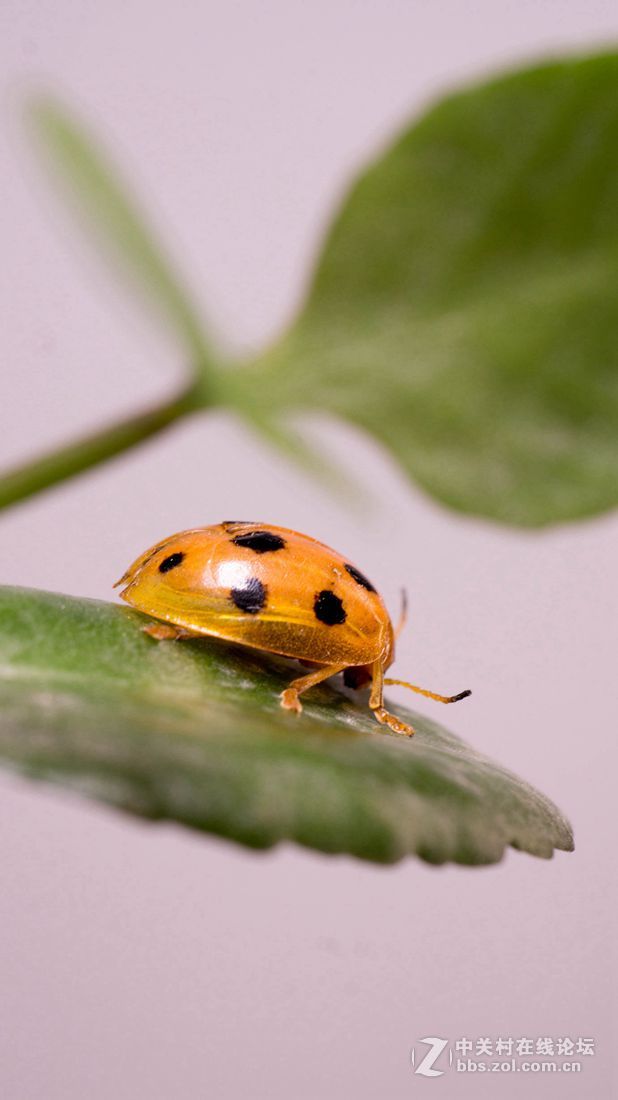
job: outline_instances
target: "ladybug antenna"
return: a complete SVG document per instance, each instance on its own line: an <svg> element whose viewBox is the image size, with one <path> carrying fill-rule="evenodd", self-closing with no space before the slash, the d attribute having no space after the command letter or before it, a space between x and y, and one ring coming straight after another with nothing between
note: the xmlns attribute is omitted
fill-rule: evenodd
<svg viewBox="0 0 618 1100"><path fill-rule="evenodd" d="M400 592L401 596L400 615L398 623L394 633L397 640L407 620L408 610L408 600L406 588L401 588Z"/></svg>
<svg viewBox="0 0 618 1100"><path fill-rule="evenodd" d="M448 697L435 693L399 679L385 678L384 685L402 686L422 695L437 701L444 703L451 703L459 701L471 695L471 690L465 690L453 696Z"/></svg>

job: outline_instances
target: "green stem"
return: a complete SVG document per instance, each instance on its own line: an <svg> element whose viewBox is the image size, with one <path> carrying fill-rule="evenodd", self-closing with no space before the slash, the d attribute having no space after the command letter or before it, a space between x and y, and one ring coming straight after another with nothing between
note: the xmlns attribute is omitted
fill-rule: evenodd
<svg viewBox="0 0 618 1100"><path fill-rule="evenodd" d="M135 415L13 469L0 478L0 509L7 507L112 457L147 439L202 404L197 394L196 387L192 384L173 398L146 412Z"/></svg>

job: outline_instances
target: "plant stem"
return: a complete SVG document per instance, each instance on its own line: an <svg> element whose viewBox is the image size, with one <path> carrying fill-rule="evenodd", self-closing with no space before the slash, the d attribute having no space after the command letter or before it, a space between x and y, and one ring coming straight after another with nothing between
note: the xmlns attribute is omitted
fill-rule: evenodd
<svg viewBox="0 0 618 1100"><path fill-rule="evenodd" d="M198 397L195 385L191 385L171 399L150 410L128 418L13 469L0 478L0 509L7 507L114 456L147 439L202 404Z"/></svg>

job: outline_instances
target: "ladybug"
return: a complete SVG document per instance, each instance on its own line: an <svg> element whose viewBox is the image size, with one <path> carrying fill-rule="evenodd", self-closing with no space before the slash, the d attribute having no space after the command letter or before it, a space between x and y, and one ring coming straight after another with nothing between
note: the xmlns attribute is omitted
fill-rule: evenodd
<svg viewBox="0 0 618 1100"><path fill-rule="evenodd" d="M286 528L259 523L228 521L216 525L196 528L167 537L139 557L113 587L125 586L119 594L126 602L159 621L145 627L145 631L158 640L206 635L295 659L312 668L310 673L294 680L280 695L283 708L301 713L300 695L327 678L343 672L346 685L357 689L371 682L369 705L377 720L395 732L411 736L415 730L385 709L382 695L385 683L404 686L440 702L451 703L470 695L470 690L448 698L399 680L385 679L384 674L394 660L394 642L407 616L404 602L400 624L395 632L385 604L371 581L347 559L315 539Z"/></svg>

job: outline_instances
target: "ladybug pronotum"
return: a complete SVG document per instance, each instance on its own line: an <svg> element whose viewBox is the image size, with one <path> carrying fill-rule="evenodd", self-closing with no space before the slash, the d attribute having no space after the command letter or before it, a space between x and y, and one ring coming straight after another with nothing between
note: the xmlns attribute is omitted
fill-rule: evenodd
<svg viewBox="0 0 618 1100"><path fill-rule="evenodd" d="M280 695L283 708L301 713L300 695L327 678L342 672L347 686L360 687L371 682L369 705L377 720L396 732L411 736L415 730L385 709L383 699L384 684L398 684L445 704L457 701L470 694L469 690L448 698L399 680L385 679L385 673L394 660L394 643L405 618L405 608L396 633L383 600L371 582L344 557L313 538L288 529L267 524L229 521L216 525L188 530L168 537L141 555L114 586L125 585L119 596L125 601L159 621L144 628L148 634L159 640L207 635L302 661L314 670L293 681Z"/></svg>

